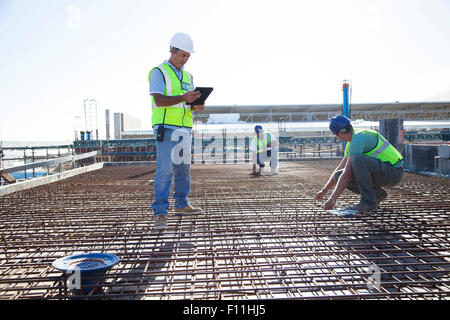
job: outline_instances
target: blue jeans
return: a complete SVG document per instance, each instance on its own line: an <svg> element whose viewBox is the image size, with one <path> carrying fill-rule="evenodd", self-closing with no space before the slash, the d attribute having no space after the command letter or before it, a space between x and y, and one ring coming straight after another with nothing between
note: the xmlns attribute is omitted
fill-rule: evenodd
<svg viewBox="0 0 450 320"><path fill-rule="evenodd" d="M166 215L170 206L169 199L171 189L172 177L174 177L174 192L173 196L175 201L174 204L175 208L183 208L189 205L187 197L190 191L190 150L192 138L191 133L191 129L186 128L175 130L176 129L166 127L163 141L157 141L157 149L156 153L157 167L154 179L154 200L152 204L152 208L155 216L162 214ZM182 157L184 152L184 158L188 157L189 161L184 161L180 163L180 154ZM182 143L190 148L180 150L179 148ZM181 129L185 133L180 138L179 133ZM176 158L171 157L173 152ZM157 125L153 130L157 131ZM172 136L174 137L175 141L172 141Z"/></svg>

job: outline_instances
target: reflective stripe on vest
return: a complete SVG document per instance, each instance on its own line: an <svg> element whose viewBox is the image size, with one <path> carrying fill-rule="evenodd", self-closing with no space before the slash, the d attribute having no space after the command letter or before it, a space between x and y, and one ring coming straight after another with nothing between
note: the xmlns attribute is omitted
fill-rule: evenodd
<svg viewBox="0 0 450 320"><path fill-rule="evenodd" d="M267 133L265 139L264 137L264 141L261 141L259 138L255 137L253 139L252 144L255 143L257 148L257 153L261 152L264 146L264 145L268 145L271 144L271 141L269 133ZM271 147L268 147L267 150L271 150Z"/></svg>
<svg viewBox="0 0 450 320"><path fill-rule="evenodd" d="M363 155L371 157L378 159L383 162L388 162L393 165L394 165L399 161L403 159L402 155L380 134L376 131L368 129L364 130L355 130L355 134L365 133L377 135L378 139L377 145L371 150L369 152L363 153ZM349 147L351 143L350 141L345 148L345 157L349 158Z"/></svg>
<svg viewBox="0 0 450 320"><path fill-rule="evenodd" d="M179 103L175 105L165 107L156 105L152 95L152 126L159 124L165 124L183 127L193 127L192 113L189 106L186 106L185 102ZM165 87L164 96L178 96L194 89L193 86L192 75L183 69L182 72L182 80L180 81L176 74L169 65L163 63L157 67L163 74L165 82ZM149 80L151 72L155 69L152 69L149 74Z"/></svg>

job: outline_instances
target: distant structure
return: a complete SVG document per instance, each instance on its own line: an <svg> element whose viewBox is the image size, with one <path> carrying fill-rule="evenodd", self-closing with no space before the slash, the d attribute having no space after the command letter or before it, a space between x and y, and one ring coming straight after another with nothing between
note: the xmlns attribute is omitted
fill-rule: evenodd
<svg viewBox="0 0 450 320"><path fill-rule="evenodd" d="M115 140L121 139L121 133L124 131L136 129L140 128L141 124L141 120L132 116L122 113L114 113L114 139L117 139Z"/></svg>
<svg viewBox="0 0 450 320"><path fill-rule="evenodd" d="M111 110L107 109L105 111L105 118L106 136L106 140L110 140L110 111Z"/></svg>
<svg viewBox="0 0 450 320"><path fill-rule="evenodd" d="M3 143L1 139L1 130L0 132L0 169L3 165L2 164L2 160L4 156L4 153L2 149L2 145Z"/></svg>
<svg viewBox="0 0 450 320"><path fill-rule="evenodd" d="M207 123L213 114L237 114L238 121L253 123L270 122L295 122L326 121L337 114L342 114L343 104L304 104L302 105L226 105L206 106L204 111L200 112L196 112L194 116L197 123ZM360 119L368 121L378 121L382 119L399 118L412 121L419 120L446 120L450 119L450 101L442 102L400 102L378 103L351 103L351 119L354 120Z"/></svg>
<svg viewBox="0 0 450 320"><path fill-rule="evenodd" d="M344 80L343 83L343 89L342 87L343 95L343 104L342 109L343 107L342 114L342 115L346 116L346 117L351 119L351 115L350 104L351 97L349 93L350 91L350 81L346 80Z"/></svg>
<svg viewBox="0 0 450 320"><path fill-rule="evenodd" d="M97 105L97 101L94 99L85 99L84 102L85 125L85 129L87 138L87 140L92 140L92 136L94 133L97 141L98 139L98 126Z"/></svg>

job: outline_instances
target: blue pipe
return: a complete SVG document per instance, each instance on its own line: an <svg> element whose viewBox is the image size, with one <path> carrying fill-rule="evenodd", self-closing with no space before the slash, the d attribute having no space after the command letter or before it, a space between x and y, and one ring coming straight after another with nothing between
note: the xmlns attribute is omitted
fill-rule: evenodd
<svg viewBox="0 0 450 320"><path fill-rule="evenodd" d="M343 85L343 110L342 114L348 118L351 119L350 115L349 98L349 86L350 86L348 82L344 82ZM344 142L344 151L346 147L347 146L347 142Z"/></svg>
<svg viewBox="0 0 450 320"><path fill-rule="evenodd" d="M344 81L343 88L343 110L342 114L348 118L352 118L350 116L349 97L349 83L345 82Z"/></svg>

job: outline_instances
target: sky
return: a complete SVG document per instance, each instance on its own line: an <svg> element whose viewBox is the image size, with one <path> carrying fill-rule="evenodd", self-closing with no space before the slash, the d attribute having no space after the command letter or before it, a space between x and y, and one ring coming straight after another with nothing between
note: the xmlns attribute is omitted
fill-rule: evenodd
<svg viewBox="0 0 450 320"><path fill-rule="evenodd" d="M184 67L193 74L195 85L215 87L206 105L255 105L342 104L342 80L351 80L351 103L450 101L450 0L444 0L276 0L187 0L0 0L0 140L9 141L73 140L77 117L84 118L84 99L96 99L100 139L105 137L105 109L128 114L141 120L142 128L151 128L151 104L148 85L148 72L169 57L169 40L175 32L185 32L192 36L195 52Z"/></svg>

